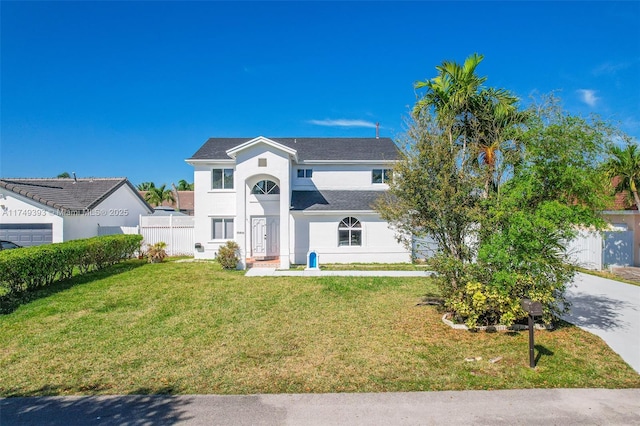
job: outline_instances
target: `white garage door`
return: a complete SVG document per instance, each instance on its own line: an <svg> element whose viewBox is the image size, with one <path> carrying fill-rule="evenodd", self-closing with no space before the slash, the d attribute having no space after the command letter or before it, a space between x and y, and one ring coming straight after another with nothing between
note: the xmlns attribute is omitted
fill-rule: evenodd
<svg viewBox="0 0 640 426"><path fill-rule="evenodd" d="M7 240L25 247L52 243L52 224L0 224L0 240Z"/></svg>

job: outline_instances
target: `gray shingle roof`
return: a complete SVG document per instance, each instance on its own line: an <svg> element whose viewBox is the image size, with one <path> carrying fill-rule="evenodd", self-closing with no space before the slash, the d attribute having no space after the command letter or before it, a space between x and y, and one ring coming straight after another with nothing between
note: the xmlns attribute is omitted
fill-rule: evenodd
<svg viewBox="0 0 640 426"><path fill-rule="evenodd" d="M384 191L330 190L317 191L292 191L292 198L291 202L293 211L344 211L348 210L359 211L367 211L374 210L372 206L376 199L385 193Z"/></svg>
<svg viewBox="0 0 640 426"><path fill-rule="evenodd" d="M129 186L134 194L148 207L150 212L154 210L142 199L135 187L125 178L78 178L76 182L71 178L42 179L38 178L19 178L15 179L3 178L0 182L0 187L34 200L40 203L54 208L72 212L83 211L93 209L123 185Z"/></svg>
<svg viewBox="0 0 640 426"><path fill-rule="evenodd" d="M318 160L365 161L398 160L398 150L391 138L268 138L273 141L296 150L298 154L298 161L305 161ZM189 160L225 160L230 158L225 151L249 141L255 138L210 138Z"/></svg>

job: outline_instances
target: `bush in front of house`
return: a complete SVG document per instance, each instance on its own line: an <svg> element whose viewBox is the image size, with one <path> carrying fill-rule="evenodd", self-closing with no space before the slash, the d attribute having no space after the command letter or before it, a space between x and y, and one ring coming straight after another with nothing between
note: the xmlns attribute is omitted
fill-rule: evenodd
<svg viewBox="0 0 640 426"><path fill-rule="evenodd" d="M154 244L147 244L147 250L146 255L149 263L161 263L167 256L166 250L167 244L161 241Z"/></svg>
<svg viewBox="0 0 640 426"><path fill-rule="evenodd" d="M76 267L81 274L91 271L97 270L116 263L133 256L140 248L142 236L135 235L115 235L103 236L65 242L4 251L0 252L0 298L35 288L48 285L58 280L69 278Z"/></svg>
<svg viewBox="0 0 640 426"><path fill-rule="evenodd" d="M239 245L234 241L228 241L225 245L219 248L215 259L219 262L223 269L235 269L240 259L238 255L239 251Z"/></svg>

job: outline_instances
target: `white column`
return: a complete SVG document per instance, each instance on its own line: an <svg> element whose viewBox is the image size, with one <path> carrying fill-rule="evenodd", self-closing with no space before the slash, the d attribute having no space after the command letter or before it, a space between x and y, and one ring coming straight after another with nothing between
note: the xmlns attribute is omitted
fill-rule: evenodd
<svg viewBox="0 0 640 426"><path fill-rule="evenodd" d="M289 166L286 171L281 177L280 186L280 207L279 211L280 217L280 269L290 269L290 252L289 248L290 244L289 238L290 228L290 217L291 195L290 177L291 167Z"/></svg>
<svg viewBox="0 0 640 426"><path fill-rule="evenodd" d="M236 189L236 216L234 225L235 227L235 242L239 245L240 259L238 266L239 269L246 269L247 248L248 246L247 231L251 226L247 223L249 219L246 216L246 178L237 167L236 169L234 185Z"/></svg>

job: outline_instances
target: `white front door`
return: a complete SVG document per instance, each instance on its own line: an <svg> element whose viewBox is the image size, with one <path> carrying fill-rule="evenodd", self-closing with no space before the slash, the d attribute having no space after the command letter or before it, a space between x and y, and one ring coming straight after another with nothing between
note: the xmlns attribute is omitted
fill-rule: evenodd
<svg viewBox="0 0 640 426"><path fill-rule="evenodd" d="M274 257L279 255L279 217L252 217L252 254L254 258Z"/></svg>

